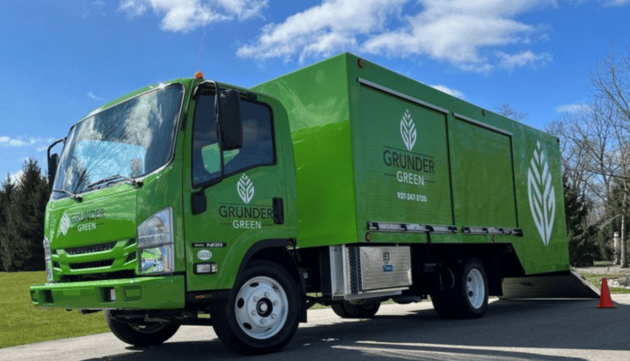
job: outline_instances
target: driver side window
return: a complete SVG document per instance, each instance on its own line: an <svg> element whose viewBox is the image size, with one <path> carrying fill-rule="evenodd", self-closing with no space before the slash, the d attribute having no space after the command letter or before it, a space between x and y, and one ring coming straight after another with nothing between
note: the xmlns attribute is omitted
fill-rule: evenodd
<svg viewBox="0 0 630 361"><path fill-rule="evenodd" d="M241 116L243 124L243 145L241 149L223 152L225 173L225 177L257 166L275 164L275 157L271 109L265 104L250 101L241 100ZM207 92L201 94L196 106L193 127L192 170L193 186L197 187L214 180L220 176L220 160L214 111L214 94Z"/></svg>

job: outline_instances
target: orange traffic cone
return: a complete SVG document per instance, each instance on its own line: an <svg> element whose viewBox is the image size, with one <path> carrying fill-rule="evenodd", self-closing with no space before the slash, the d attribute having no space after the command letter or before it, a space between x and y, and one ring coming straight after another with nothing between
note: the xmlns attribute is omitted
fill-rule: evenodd
<svg viewBox="0 0 630 361"><path fill-rule="evenodd" d="M597 308L615 308L615 307L611 298L610 293L608 287L606 278L603 278L602 281L600 300L599 305L598 303Z"/></svg>

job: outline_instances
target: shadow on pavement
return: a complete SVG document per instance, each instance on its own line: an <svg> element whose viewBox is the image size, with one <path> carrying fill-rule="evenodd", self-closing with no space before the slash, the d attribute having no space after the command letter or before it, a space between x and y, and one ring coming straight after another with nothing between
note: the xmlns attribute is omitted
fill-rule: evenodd
<svg viewBox="0 0 630 361"><path fill-rule="evenodd" d="M280 353L256 357L256 360L268 360L289 359L328 361L356 360L367 357L377 360L502 360L584 360L580 358L555 357L537 353L535 349L611 350L630 351L630 325L628 316L629 306L617 303L615 309L596 309L597 300L582 301L498 301L491 304L485 318L469 320L445 320L438 318L433 309L426 309L399 316L395 315L377 316L372 319L355 322L343 322L300 329L291 343ZM216 339L205 342L171 342L152 348L141 348L127 347L130 352L102 358L93 358L86 361L173 360L193 360L204 358L219 360L252 359L232 352ZM513 350L508 348L525 348L534 350Z"/></svg>

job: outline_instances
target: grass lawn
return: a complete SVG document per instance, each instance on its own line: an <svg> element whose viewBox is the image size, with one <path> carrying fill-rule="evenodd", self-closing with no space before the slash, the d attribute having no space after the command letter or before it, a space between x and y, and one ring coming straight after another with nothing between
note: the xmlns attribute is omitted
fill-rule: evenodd
<svg viewBox="0 0 630 361"><path fill-rule="evenodd" d="M73 337L109 331L102 313L82 315L75 311L69 312L64 309L50 309L36 308L31 301L29 291L30 285L45 283L45 272L24 272L10 273L0 272L0 303L0 348L49 340Z"/></svg>
<svg viewBox="0 0 630 361"><path fill-rule="evenodd" d="M580 272L584 277L599 289L601 290L601 282L602 278L607 278L608 280L614 278L623 277L627 277L627 274L602 274L596 273ZM630 289L620 288L615 288L609 287L610 294L630 294ZM610 286L610 282L609 283Z"/></svg>

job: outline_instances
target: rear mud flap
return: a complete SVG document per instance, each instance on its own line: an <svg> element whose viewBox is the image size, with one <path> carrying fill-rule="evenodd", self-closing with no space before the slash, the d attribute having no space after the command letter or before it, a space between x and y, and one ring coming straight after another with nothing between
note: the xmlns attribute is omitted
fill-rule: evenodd
<svg viewBox="0 0 630 361"><path fill-rule="evenodd" d="M503 290L503 295L501 299L563 298L599 298L600 294L599 290L576 271L571 270L566 272L513 278L505 278L502 284Z"/></svg>

